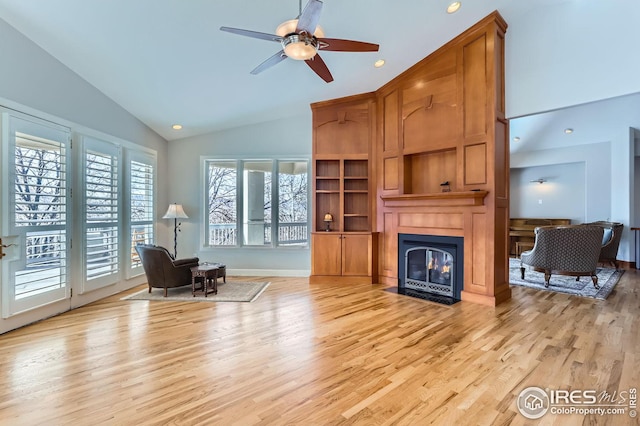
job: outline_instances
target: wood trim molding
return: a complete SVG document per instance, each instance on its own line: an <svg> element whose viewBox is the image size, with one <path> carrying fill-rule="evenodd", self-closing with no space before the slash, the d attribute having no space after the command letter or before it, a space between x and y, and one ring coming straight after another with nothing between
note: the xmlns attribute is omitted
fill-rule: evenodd
<svg viewBox="0 0 640 426"><path fill-rule="evenodd" d="M422 207L439 206L480 206L484 204L484 199L489 192L487 191L465 191L461 192L450 192L427 194L413 194L391 195L385 195L379 196L383 201L385 207L411 207L418 206Z"/></svg>

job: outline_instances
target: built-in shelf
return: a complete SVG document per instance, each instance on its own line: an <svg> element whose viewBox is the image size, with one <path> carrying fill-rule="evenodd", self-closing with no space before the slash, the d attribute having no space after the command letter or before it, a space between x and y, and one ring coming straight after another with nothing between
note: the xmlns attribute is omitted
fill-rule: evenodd
<svg viewBox="0 0 640 426"><path fill-rule="evenodd" d="M359 158L326 159L315 158L315 231L322 231L326 226L324 219L325 214L331 214L333 218L332 228L341 232L365 232L370 230L371 226L370 220L369 171L369 163L367 159Z"/></svg>

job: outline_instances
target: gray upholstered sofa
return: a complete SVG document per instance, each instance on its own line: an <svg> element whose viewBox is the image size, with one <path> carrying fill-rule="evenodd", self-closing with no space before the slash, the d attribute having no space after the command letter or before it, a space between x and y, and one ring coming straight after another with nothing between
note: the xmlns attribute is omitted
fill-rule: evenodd
<svg viewBox="0 0 640 426"><path fill-rule="evenodd" d="M150 293L152 288L164 288L164 296L167 297L167 289L177 287L191 285L191 267L199 265L199 259L198 257L175 260L164 247L152 245L141 244L134 246L141 260L147 279Z"/></svg>
<svg viewBox="0 0 640 426"><path fill-rule="evenodd" d="M535 242L532 250L523 252L521 256L521 275L524 280L526 265L530 266L535 271L544 273L545 288L549 286L549 281L552 274L576 276L578 280L582 276L591 276L595 289L599 288L596 271L602 246L603 234L603 227L595 225L570 225L566 226L543 226L535 229Z"/></svg>

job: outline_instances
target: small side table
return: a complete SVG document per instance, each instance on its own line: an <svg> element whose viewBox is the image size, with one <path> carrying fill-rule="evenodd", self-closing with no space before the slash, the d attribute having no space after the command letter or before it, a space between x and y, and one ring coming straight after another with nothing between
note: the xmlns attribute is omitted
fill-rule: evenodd
<svg viewBox="0 0 640 426"><path fill-rule="evenodd" d="M191 267L192 279L192 295L195 297L197 289L203 291L206 298L209 293L217 294L217 280L219 267L215 264L204 264L202 265ZM202 278L202 288L196 289L196 278Z"/></svg>
<svg viewBox="0 0 640 426"><path fill-rule="evenodd" d="M217 274L217 278L223 278L223 283L226 283L226 266L225 264L217 263L213 263L209 265L213 265L217 266L218 270Z"/></svg>

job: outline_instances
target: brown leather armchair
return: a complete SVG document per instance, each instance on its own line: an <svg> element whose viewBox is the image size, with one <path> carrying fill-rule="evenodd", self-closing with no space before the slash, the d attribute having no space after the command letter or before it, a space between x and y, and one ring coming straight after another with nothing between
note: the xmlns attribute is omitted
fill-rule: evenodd
<svg viewBox="0 0 640 426"><path fill-rule="evenodd" d="M586 225L570 225L566 226L543 226L535 229L535 241L533 249L521 254L521 276L524 280L525 270L524 265L530 265L535 271L544 273L545 287L548 287L551 274L576 276L578 280L582 276L591 276L595 289L599 289L598 278L596 273L603 237L603 230L602 226Z"/></svg>
<svg viewBox="0 0 640 426"><path fill-rule="evenodd" d="M588 223L588 225L595 225L603 227L604 233L599 259L599 263L609 263L617 269L618 268L617 255L624 225L622 223L603 221L597 221L595 222Z"/></svg>
<svg viewBox="0 0 640 426"><path fill-rule="evenodd" d="M182 286L191 285L191 267L198 266L199 262L199 257L174 260L168 251L163 247L152 245L141 244L134 246L141 260L147 278L150 294L152 287L159 288L164 288L164 297L167 297L167 289Z"/></svg>

